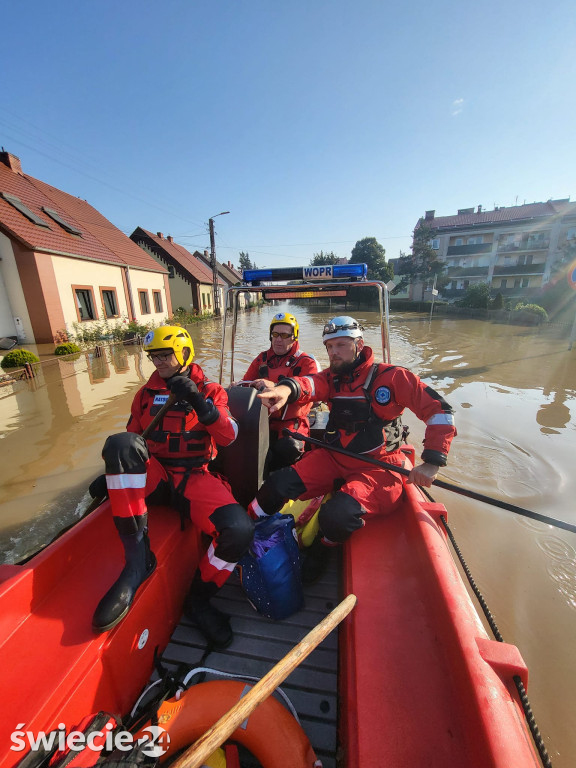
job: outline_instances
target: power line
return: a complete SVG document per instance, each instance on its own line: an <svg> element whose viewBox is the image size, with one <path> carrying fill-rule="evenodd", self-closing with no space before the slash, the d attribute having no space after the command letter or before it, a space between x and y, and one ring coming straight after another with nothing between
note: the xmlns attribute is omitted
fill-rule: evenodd
<svg viewBox="0 0 576 768"><path fill-rule="evenodd" d="M3 131L6 137L17 144L41 155L56 163L126 196L144 203L172 216L196 225L201 224L197 221L180 215L148 199L140 197L129 192L83 170L79 166L93 166L102 172L102 164L97 164L79 150L62 142L58 138L54 137L58 144L49 141L42 135L51 136L28 120L8 111L3 107L2 112L11 115L19 121L27 124L35 130L37 134L25 128L10 123L0 117L0 122L7 126L9 131L14 131L18 134L24 134L36 144L40 144L62 155L72 163L66 162L62 159L27 143L20 138ZM171 206L175 201L168 201Z"/></svg>

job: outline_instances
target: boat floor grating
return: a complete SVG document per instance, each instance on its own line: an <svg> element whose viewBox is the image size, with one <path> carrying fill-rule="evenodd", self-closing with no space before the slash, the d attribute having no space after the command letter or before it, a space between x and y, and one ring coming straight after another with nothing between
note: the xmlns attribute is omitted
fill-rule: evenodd
<svg viewBox="0 0 576 768"><path fill-rule="evenodd" d="M223 652L215 650L207 654L206 642L200 632L183 616L162 656L163 664L172 671L179 667L191 668L201 665L227 673L251 676L261 678L337 605L339 598L338 575L335 551L323 581L305 588L305 608L283 621L273 621L257 613L248 602L240 586L238 576L234 573L214 600L214 604L230 615L235 638L231 646ZM324 767L336 768L338 695L337 688L338 656L337 635L336 629L294 671L281 686L296 710L302 725ZM259 764L242 751L242 766L248 768ZM207 675L199 680L222 679Z"/></svg>

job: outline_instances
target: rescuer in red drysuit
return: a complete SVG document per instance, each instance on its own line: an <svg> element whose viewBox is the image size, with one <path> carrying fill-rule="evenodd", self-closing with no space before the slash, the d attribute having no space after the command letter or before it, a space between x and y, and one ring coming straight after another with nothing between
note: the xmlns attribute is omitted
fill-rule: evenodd
<svg viewBox="0 0 576 768"><path fill-rule="evenodd" d="M229 413L227 393L219 384L207 380L201 368L192 362L194 355L193 343L187 331L177 326L163 326L148 333L144 340L144 347L157 369L135 396L126 432L108 437L103 449L107 488L115 524L125 549L125 566L119 578L100 602L92 622L97 631L108 631L127 614L137 589L154 570L157 561L150 549L147 533L147 502L172 504L213 540L201 560L185 604L185 612L215 647L226 647L233 639L228 617L210 604L209 600L227 580L236 563L247 551L253 537L253 521L233 497L228 485L219 477L209 472L207 464L217 453L216 445L227 446L235 440L238 426ZM141 435L171 394L178 398L146 440Z"/></svg>
<svg viewBox="0 0 576 768"><path fill-rule="evenodd" d="M311 355L302 352L299 346L299 325L294 315L287 313L277 313L270 322L270 348L260 353L250 365L243 379L259 390L273 386L281 380L286 378L318 373L320 369L316 359ZM312 402L304 404L292 403L282 409L270 414L269 421L270 447L265 471L270 472L292 464L300 458L304 449L303 442L281 434L284 427L309 436L310 428L308 415L312 406Z"/></svg>
<svg viewBox="0 0 576 768"><path fill-rule="evenodd" d="M330 361L330 367L315 375L288 379L258 396L273 414L287 402L302 404L319 400L329 404L330 416L324 439L327 444L402 466L406 458L400 449L404 438L400 417L407 407L426 424L422 463L411 470L408 481L423 486L430 486L440 467L445 465L451 441L456 433L452 408L440 395L405 368L375 362L372 350L364 345L361 326L350 316L332 318L324 327L323 339ZM268 477L249 506L249 511L255 518L278 511L288 499L310 499L333 491L333 495L319 510L320 533L305 555L302 570L303 582L313 582L323 571L331 545L345 541L353 532L364 525L364 514L390 513L402 492L401 476L331 451L327 448L319 448L306 453L295 466L282 469Z"/></svg>

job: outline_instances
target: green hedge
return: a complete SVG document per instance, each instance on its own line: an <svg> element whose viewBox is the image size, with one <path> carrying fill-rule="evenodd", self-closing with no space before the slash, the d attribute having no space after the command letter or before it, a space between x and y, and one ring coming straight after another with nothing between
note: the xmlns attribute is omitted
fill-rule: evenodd
<svg viewBox="0 0 576 768"><path fill-rule="evenodd" d="M537 323L548 322L548 315L545 309L539 305L533 303L531 304L524 304L523 302L519 302L514 308L513 317L517 319L523 319Z"/></svg>
<svg viewBox="0 0 576 768"><path fill-rule="evenodd" d="M81 352L81 348L76 344L72 342L69 342L58 345L55 349L54 354L58 356L66 355Z"/></svg>
<svg viewBox="0 0 576 768"><path fill-rule="evenodd" d="M35 363L39 362L39 358L33 353L27 350L20 349L18 350L13 350L7 353L2 359L0 365L3 369L22 368L27 363Z"/></svg>

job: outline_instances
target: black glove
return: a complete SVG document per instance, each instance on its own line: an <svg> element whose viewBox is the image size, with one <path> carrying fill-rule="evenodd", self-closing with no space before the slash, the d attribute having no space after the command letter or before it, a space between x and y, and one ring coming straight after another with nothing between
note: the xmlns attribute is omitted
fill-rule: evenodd
<svg viewBox="0 0 576 768"><path fill-rule="evenodd" d="M207 426L215 422L219 416L219 412L211 401L207 401L199 391L195 382L186 376L178 375L171 378L167 383L170 390L179 401L184 400L190 404L194 409L197 415L199 422Z"/></svg>
<svg viewBox="0 0 576 768"><path fill-rule="evenodd" d="M105 498L108 494L106 479L106 475L102 474L95 478L89 486L89 492L92 499L100 499Z"/></svg>

